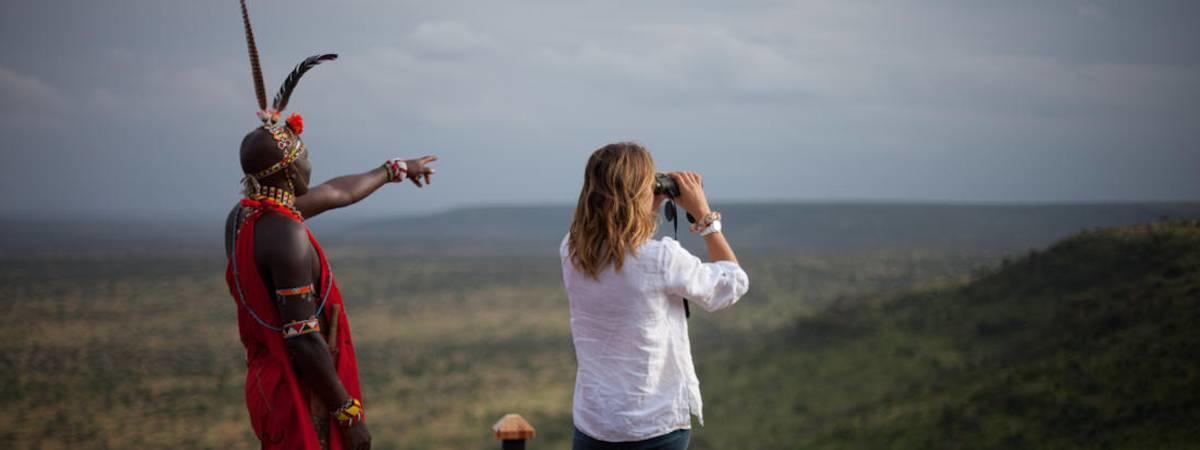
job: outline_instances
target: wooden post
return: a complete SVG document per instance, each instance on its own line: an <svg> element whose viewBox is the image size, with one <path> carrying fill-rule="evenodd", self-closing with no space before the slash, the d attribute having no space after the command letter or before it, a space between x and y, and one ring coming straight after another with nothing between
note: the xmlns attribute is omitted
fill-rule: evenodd
<svg viewBox="0 0 1200 450"><path fill-rule="evenodd" d="M494 424L492 428L497 439L502 441L502 450L525 450L525 440L534 438L535 434L534 428L518 414L507 414Z"/></svg>

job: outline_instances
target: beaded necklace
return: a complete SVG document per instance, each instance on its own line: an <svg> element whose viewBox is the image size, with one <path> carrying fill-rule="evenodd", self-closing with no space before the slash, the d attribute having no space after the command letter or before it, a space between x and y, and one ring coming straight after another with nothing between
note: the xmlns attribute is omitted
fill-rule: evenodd
<svg viewBox="0 0 1200 450"><path fill-rule="evenodd" d="M256 201L273 203L286 208L292 212L297 218L303 221L303 217L299 210L294 206L295 200L294 194L284 189L270 186L260 187L247 197ZM243 217L248 217L249 214L244 214Z"/></svg>

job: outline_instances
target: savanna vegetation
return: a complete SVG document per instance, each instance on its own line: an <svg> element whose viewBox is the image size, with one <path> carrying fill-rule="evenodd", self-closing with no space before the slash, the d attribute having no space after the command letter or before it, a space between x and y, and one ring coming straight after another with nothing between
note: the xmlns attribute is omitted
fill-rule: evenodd
<svg viewBox="0 0 1200 450"><path fill-rule="evenodd" d="M761 251L740 255L751 276L751 292L733 309L710 314L695 310L690 326L705 403L706 426L696 429L692 448L1192 448L1198 446L1197 335L1192 326L1200 317L1200 226L1188 221L1088 231L1032 253L929 250ZM224 259L217 253L159 246L124 252L115 247L83 252L23 250L0 258L0 305L7 320L0 330L0 407L0 446L7 448L254 448L242 397L244 358L236 333L234 303L223 284ZM574 367L566 302L554 253L513 254L460 247L445 253L345 243L329 246L331 261L349 306L376 449L495 448L489 426L506 412L521 412L539 431L530 448L566 448L571 430L570 404Z"/></svg>

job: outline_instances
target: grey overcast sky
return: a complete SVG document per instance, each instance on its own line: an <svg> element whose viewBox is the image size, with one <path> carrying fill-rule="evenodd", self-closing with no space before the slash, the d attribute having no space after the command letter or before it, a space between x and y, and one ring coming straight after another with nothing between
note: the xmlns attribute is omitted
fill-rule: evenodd
<svg viewBox="0 0 1200 450"><path fill-rule="evenodd" d="M437 152L439 173L431 187L390 186L346 214L372 216L426 212L470 204L574 203L587 154L609 141L636 140L651 149L660 168L697 170L705 174L710 198L720 200L1028 202L1200 200L1200 1L652 1L369 1L249 0L270 96L293 65L310 54L336 51L342 58L307 73L288 108L304 115L315 181L375 167L385 159ZM0 7L0 198L4 213L145 214L221 218L238 196L237 144L258 121L237 1L58 1L4 1Z"/></svg>

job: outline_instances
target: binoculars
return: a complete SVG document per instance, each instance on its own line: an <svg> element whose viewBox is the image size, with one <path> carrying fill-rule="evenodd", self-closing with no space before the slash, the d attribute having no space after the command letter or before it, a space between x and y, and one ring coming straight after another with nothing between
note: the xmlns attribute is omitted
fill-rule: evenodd
<svg viewBox="0 0 1200 450"><path fill-rule="evenodd" d="M679 187L675 180L671 177L662 173L657 173L655 176L654 195L665 195L673 199L680 195Z"/></svg>
<svg viewBox="0 0 1200 450"><path fill-rule="evenodd" d="M664 206L664 215L668 222L675 222L677 215L677 211L673 199L677 198L680 194L679 187L674 178L662 173L655 173L654 195L666 195L669 199ZM690 223L696 223L694 218L689 212L685 215Z"/></svg>

